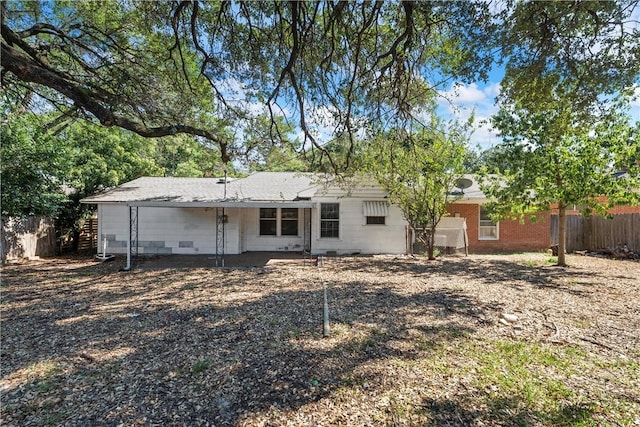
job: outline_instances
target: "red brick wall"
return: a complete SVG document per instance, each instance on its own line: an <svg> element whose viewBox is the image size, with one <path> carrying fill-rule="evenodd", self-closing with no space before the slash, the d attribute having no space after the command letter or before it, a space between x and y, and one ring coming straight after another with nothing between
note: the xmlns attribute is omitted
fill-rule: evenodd
<svg viewBox="0 0 640 427"><path fill-rule="evenodd" d="M608 214L609 213L613 215L619 214L623 214L640 213L640 205L636 206L628 205L618 205L620 206L615 206L608 210ZM578 210L567 209L566 212L567 215L582 215L582 213ZM557 204L551 206L551 213L557 215ZM603 202L607 201L605 197L600 197L598 201Z"/></svg>
<svg viewBox="0 0 640 427"><path fill-rule="evenodd" d="M448 210L452 217L457 211L460 216L466 218L467 226L467 232L469 240L469 251L478 253L487 252L502 252L535 251L547 249L550 244L550 221L548 213L543 213L538 215L538 221L533 223L527 219L523 224L518 221L499 221L499 238L496 240L478 240L479 214L480 205L468 203L456 203L449 206Z"/></svg>

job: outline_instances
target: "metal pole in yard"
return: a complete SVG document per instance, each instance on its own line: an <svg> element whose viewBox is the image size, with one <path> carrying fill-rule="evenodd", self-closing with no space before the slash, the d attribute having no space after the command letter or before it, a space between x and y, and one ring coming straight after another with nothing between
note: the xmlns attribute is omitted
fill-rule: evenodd
<svg viewBox="0 0 640 427"><path fill-rule="evenodd" d="M323 332L323 337L327 337L330 335L329 314L328 302L327 287L326 282L322 285L324 285L324 299Z"/></svg>

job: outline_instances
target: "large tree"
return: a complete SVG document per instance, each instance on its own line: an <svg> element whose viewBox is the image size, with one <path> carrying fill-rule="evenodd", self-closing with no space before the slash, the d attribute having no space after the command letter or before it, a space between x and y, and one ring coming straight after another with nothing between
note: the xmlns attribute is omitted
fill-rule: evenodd
<svg viewBox="0 0 640 427"><path fill-rule="evenodd" d="M495 174L486 175L483 190L495 201L489 205L497 218L520 217L540 211L557 210L559 219L558 252L558 265L565 265L566 210L577 206L585 214L606 214L607 209L615 204L638 203L637 190L640 186L638 167L629 161L640 136L640 126L632 127L628 121L628 117L622 114L614 123L611 117L590 126L575 127L564 123L573 115L559 108L533 113L528 110L503 110L493 119L504 141L501 145L504 155L502 168L484 169ZM616 165L625 166L626 174L621 177L616 172Z"/></svg>
<svg viewBox="0 0 640 427"><path fill-rule="evenodd" d="M400 129L388 132L372 141L366 152L366 162L368 170L389 195L390 201L399 207L410 227L418 233L416 237L426 245L429 260L435 259L435 230L442 217L447 216L447 205L457 198L452 192L464 172L464 165L468 150L468 143L470 132L470 123L461 124L457 122L445 123L434 115L427 125L413 132Z"/></svg>
<svg viewBox="0 0 640 427"><path fill-rule="evenodd" d="M637 132L632 126L628 117L628 98L640 81L640 29L637 24L638 2L634 0L613 2L517 2L504 28L503 37L504 54L508 59L500 97L500 111L492 121L504 140L504 163L508 169L499 171L485 190L499 202L493 208L502 216L521 216L529 212L557 206L559 217L559 265L565 265L565 209L573 204L584 206L586 211L603 211L609 203L624 200L619 196L636 194L627 190L637 182L637 169L630 164L630 148L638 145ZM628 180L616 180L612 174L617 166L629 166ZM607 203L601 203L602 196L608 196Z"/></svg>
<svg viewBox="0 0 640 427"><path fill-rule="evenodd" d="M50 126L54 121L51 114L14 114L3 116L1 131L0 164L2 191L2 216L22 217L34 215L50 216L58 219L60 227L76 241L85 218L92 214L94 207L80 203L81 199L94 193L142 176L222 176L225 167L220 160L218 150L186 135L147 139L122 129L109 129L83 121L79 121L56 127Z"/></svg>
<svg viewBox="0 0 640 427"><path fill-rule="evenodd" d="M37 117L30 115L11 117L3 117L0 127L0 151L1 213L3 217L18 217L35 215L54 216L67 199L62 188L64 181L63 176L70 166L69 153L66 146L60 144L59 140L49 133Z"/></svg>
<svg viewBox="0 0 640 427"><path fill-rule="evenodd" d="M48 100L66 117L77 115L150 137L186 133L200 136L218 145L223 161L232 157L225 127L248 116L260 104L277 126L277 115L292 121L305 134L301 149L324 150L322 128L352 145L363 119L383 122L394 116L410 116L452 77L464 82L485 78L493 57L491 49L497 22L487 2L339 1L154 2L107 0L99 2L44 2L11 0L2 2L2 83L14 100L31 99Z"/></svg>

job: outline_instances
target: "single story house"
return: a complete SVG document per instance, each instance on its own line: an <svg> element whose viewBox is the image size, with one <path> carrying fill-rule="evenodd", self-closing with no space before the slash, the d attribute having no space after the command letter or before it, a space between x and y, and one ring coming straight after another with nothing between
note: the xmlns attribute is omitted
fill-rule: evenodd
<svg viewBox="0 0 640 427"><path fill-rule="evenodd" d="M362 183L348 190L323 183L318 175L292 172L258 172L243 178L193 178L143 177L81 200L98 206L98 252L121 254L238 254L251 251L305 251L311 254L404 254L412 243L412 235L399 208L388 202L388 196L378 184ZM508 221L492 222L483 207L488 200L472 175L465 175L468 184L458 199L451 203L448 210L451 217L465 220L443 224L442 237L450 236L449 240L459 242L463 240L469 252L496 252L542 250L548 248L551 241L550 213L540 213L537 221ZM436 245L444 241L437 236Z"/></svg>
<svg viewBox="0 0 640 427"><path fill-rule="evenodd" d="M374 254L378 253L404 254L407 247L407 224L399 208L389 203L386 194L378 185L366 184L357 185L349 191L321 183L318 175L290 172L259 172L239 179L143 177L81 200L98 206L98 253L165 254L238 254L249 251L306 251L312 254Z"/></svg>
<svg viewBox="0 0 640 427"><path fill-rule="evenodd" d="M459 198L449 205L448 212L452 217L466 218L469 251L477 253L503 252L536 251L547 249L551 243L550 213L546 212L538 213L535 223L526 218L523 222L516 220L506 220L495 223L489 218L488 213L483 207L489 200L481 190L477 179L472 175L464 175L462 179L466 181L465 189L458 189Z"/></svg>

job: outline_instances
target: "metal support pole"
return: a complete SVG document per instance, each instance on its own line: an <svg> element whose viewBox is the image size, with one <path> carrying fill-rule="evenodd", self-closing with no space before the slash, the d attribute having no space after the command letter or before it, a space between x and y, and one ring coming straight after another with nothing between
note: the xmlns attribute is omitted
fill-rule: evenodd
<svg viewBox="0 0 640 427"><path fill-rule="evenodd" d="M323 337L327 337L330 335L329 314L328 300L327 289L326 283L324 283L324 299L323 322Z"/></svg>
<svg viewBox="0 0 640 427"><path fill-rule="evenodd" d="M131 269L132 263L137 265L138 259L138 242L139 214L138 207L133 207L129 206L129 235L128 248L127 265L127 269Z"/></svg>
<svg viewBox="0 0 640 427"><path fill-rule="evenodd" d="M216 253L216 267L224 267L224 254L225 232L225 212L224 208L216 208L215 212L216 220L216 243L215 247Z"/></svg>

